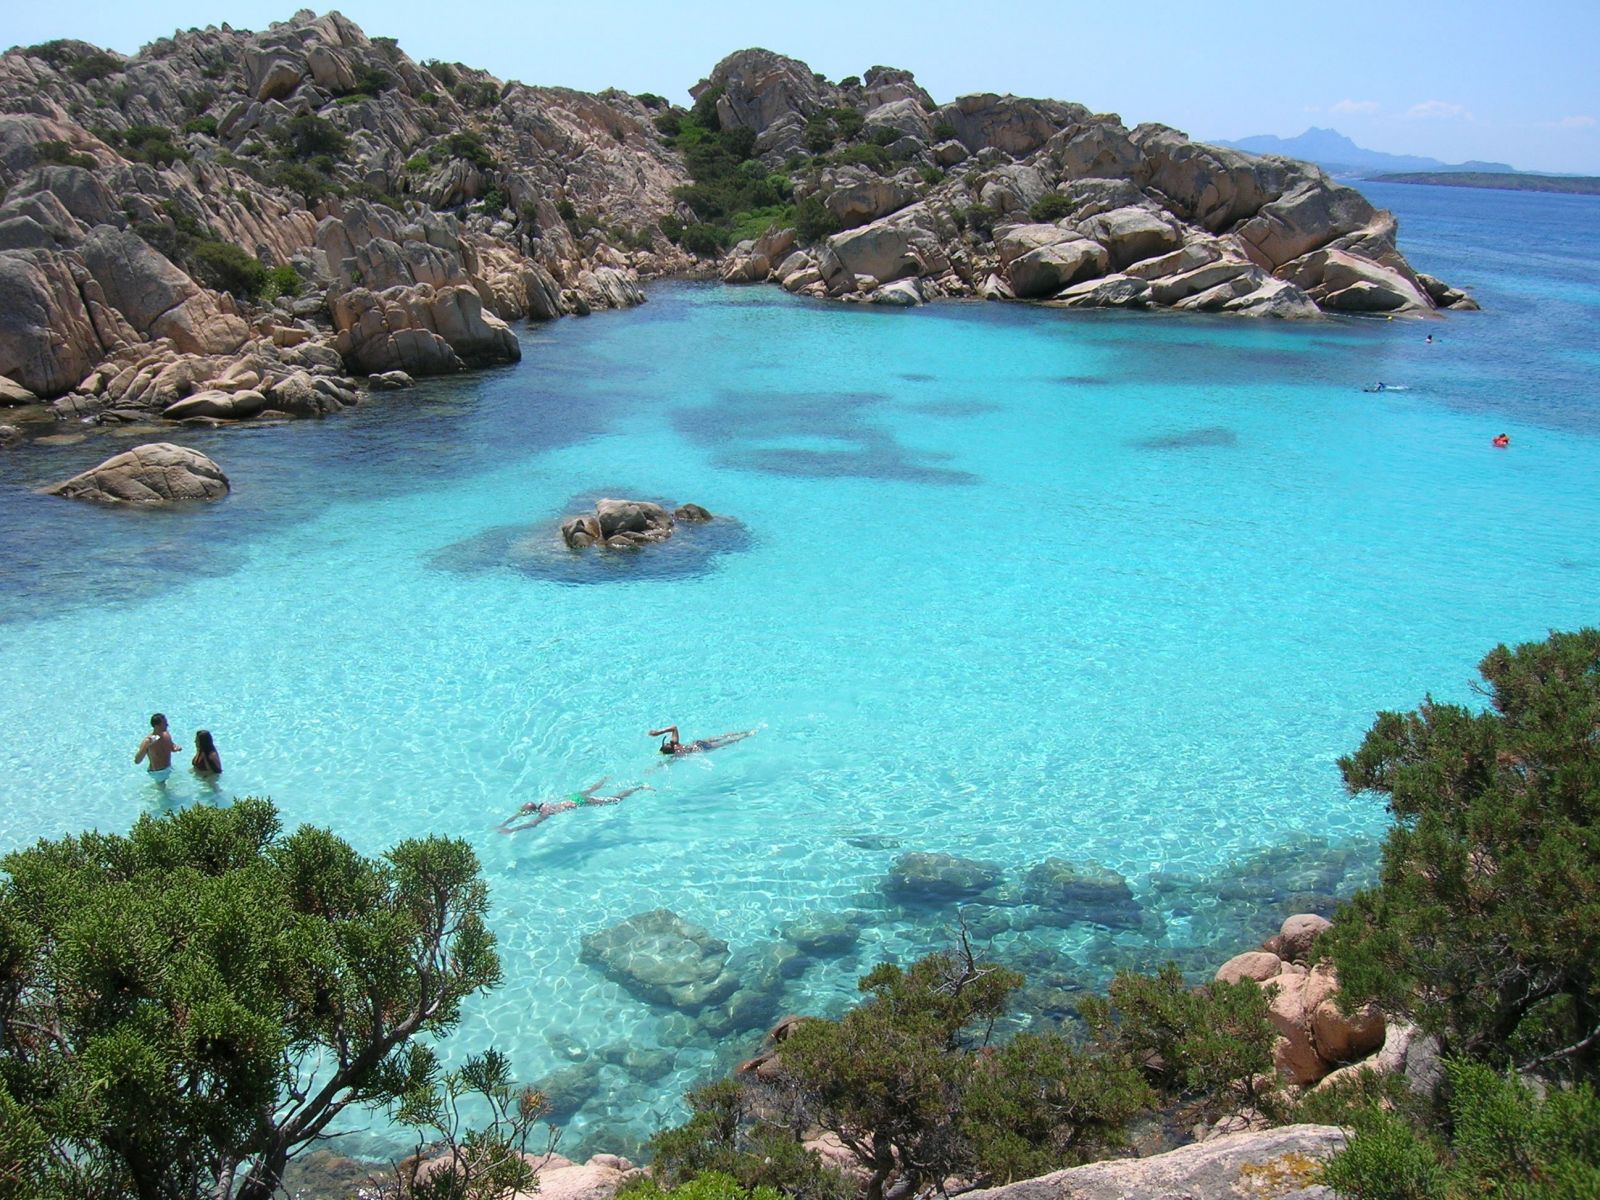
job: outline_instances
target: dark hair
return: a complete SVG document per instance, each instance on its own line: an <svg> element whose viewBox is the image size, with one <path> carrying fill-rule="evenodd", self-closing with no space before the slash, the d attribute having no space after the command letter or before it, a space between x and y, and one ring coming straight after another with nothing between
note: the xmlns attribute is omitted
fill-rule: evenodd
<svg viewBox="0 0 1600 1200"><path fill-rule="evenodd" d="M663 754L674 754L674 747L678 744L676 739L664 739L659 748L659 752Z"/></svg>
<svg viewBox="0 0 1600 1200"><path fill-rule="evenodd" d="M212 735L208 730L201 729L195 732L195 748L198 753L208 756L215 753L216 749Z"/></svg>
<svg viewBox="0 0 1600 1200"><path fill-rule="evenodd" d="M163 713L157 712L150 717L150 722L153 729L159 725L163 725L167 724L167 720Z"/></svg>

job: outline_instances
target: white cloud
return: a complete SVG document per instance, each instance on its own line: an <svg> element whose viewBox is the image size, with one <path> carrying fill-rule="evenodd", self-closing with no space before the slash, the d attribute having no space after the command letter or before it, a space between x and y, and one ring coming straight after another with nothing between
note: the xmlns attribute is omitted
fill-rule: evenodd
<svg viewBox="0 0 1600 1200"><path fill-rule="evenodd" d="M1461 105L1438 100L1430 100L1413 105L1407 112L1407 117L1413 119L1473 120L1472 114Z"/></svg>
<svg viewBox="0 0 1600 1200"><path fill-rule="evenodd" d="M1590 128L1600 124L1596 117L1588 115L1572 115L1561 118L1557 124L1563 128Z"/></svg>
<svg viewBox="0 0 1600 1200"><path fill-rule="evenodd" d="M1359 115L1364 116L1376 114L1380 109L1380 105L1377 101L1367 100L1356 100L1348 99L1343 99L1331 106L1330 112L1340 115Z"/></svg>

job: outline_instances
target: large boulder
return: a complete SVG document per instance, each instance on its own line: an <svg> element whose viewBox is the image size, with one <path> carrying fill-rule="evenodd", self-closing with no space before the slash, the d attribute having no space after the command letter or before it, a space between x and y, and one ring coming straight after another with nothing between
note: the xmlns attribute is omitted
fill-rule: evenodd
<svg viewBox="0 0 1600 1200"><path fill-rule="evenodd" d="M1139 261L1168 252L1179 245L1181 239L1174 223L1143 207L1127 206L1092 216L1078 222L1077 231L1105 247L1112 268L1118 270Z"/></svg>
<svg viewBox="0 0 1600 1200"><path fill-rule="evenodd" d="M808 117L822 108L833 90L820 82L805 63L760 48L751 48L729 55L714 67L710 76L689 90L696 100L712 89L722 89L716 101L717 114L724 128L743 126L760 134L780 118L790 115Z"/></svg>
<svg viewBox="0 0 1600 1200"><path fill-rule="evenodd" d="M368 374L399 370L415 376L449 373L470 364L478 366L519 361L521 353L517 338L506 323L485 310L476 289L460 284L436 290L425 283L409 287L396 287L377 294L360 287L344 292L329 300L337 335L333 346L352 370Z"/></svg>
<svg viewBox="0 0 1600 1200"><path fill-rule="evenodd" d="M911 903L942 903L976 896L991 890L1001 881L1002 871L998 864L967 859L945 853L909 852L898 857L893 863L883 885L884 892L895 900Z"/></svg>
<svg viewBox="0 0 1600 1200"><path fill-rule="evenodd" d="M240 317L224 309L213 294L202 288L135 233L100 225L76 249L110 307L116 309L137 332L150 339L169 338L180 354L228 354L238 349L248 336L248 328Z"/></svg>
<svg viewBox="0 0 1600 1200"><path fill-rule="evenodd" d="M1378 212L1356 189L1333 184L1318 172L1315 177L1301 179L1286 193L1264 205L1236 231L1237 238L1253 247L1271 270L1329 243L1338 237L1363 229L1378 219Z"/></svg>
<svg viewBox="0 0 1600 1200"><path fill-rule="evenodd" d="M65 255L45 250L0 251L0 373L37 395L50 398L71 390L107 352L100 333L115 337L115 323L108 319L98 325L81 292L71 263Z"/></svg>
<svg viewBox="0 0 1600 1200"><path fill-rule="evenodd" d="M646 1001L692 1012L730 997L740 984L737 976L726 970L730 955L727 943L669 910L659 909L633 915L612 927L586 935L582 940L581 960L595 966L635 996Z"/></svg>
<svg viewBox="0 0 1600 1200"><path fill-rule="evenodd" d="M1338 1127L1302 1124L1257 1131L1228 1134L1145 1158L1105 1160L990 1189L967 1192L965 1200L1238 1200L1242 1197L1275 1197L1281 1200L1332 1200L1331 1193L1315 1187L1319 1165L1345 1146L1345 1135Z"/></svg>
<svg viewBox="0 0 1600 1200"><path fill-rule="evenodd" d="M948 267L948 260L925 205L917 204L866 225L829 237L820 263L821 273L835 292L856 290L858 278L867 277L874 281L874 286L912 275L936 275Z"/></svg>
<svg viewBox="0 0 1600 1200"><path fill-rule="evenodd" d="M126 451L75 477L43 489L49 494L107 504L152 507L190 501L219 499L228 495L230 484L218 465L200 452L168 443L151 443Z"/></svg>
<svg viewBox="0 0 1600 1200"><path fill-rule="evenodd" d="M1028 869L1023 879L1022 896L1026 902L1037 906L1044 923L1062 925L1083 921L1114 928L1139 928L1145 917L1126 880L1120 873L1092 862L1074 863L1051 857Z"/></svg>
<svg viewBox="0 0 1600 1200"><path fill-rule="evenodd" d="M996 244L1012 290L1018 298L1034 298L1051 295L1082 279L1104 275L1108 264L1108 254L1103 246L1073 231L1051 224L1027 224L1009 227L997 235Z"/></svg>

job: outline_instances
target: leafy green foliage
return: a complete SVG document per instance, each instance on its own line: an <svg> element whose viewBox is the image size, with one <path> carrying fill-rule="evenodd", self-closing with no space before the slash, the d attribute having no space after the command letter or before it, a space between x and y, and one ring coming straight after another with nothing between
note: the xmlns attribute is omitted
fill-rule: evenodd
<svg viewBox="0 0 1600 1200"><path fill-rule="evenodd" d="M1103 1040L1117 1044L1132 1060L1141 1063L1168 1101L1191 1105L1206 1113L1268 1106L1274 1098L1262 1092L1257 1080L1274 1078L1272 1049L1276 1033L1267 1016L1269 996L1251 979L1235 984L1215 982L1191 990L1176 963L1167 963L1154 977L1120 971L1109 986L1107 999L1087 998L1081 1005L1082 1016Z"/></svg>
<svg viewBox="0 0 1600 1200"><path fill-rule="evenodd" d="M1106 1155L1126 1144L1126 1125L1132 1117L1153 1107L1156 1097L1126 1049L1109 1045L1084 1048L1055 1035L1019 1034L992 1056L980 1056L963 1098L962 1131L984 1176L997 1183L1034 1176Z"/></svg>
<svg viewBox="0 0 1600 1200"><path fill-rule="evenodd" d="M685 1096L693 1114L684 1125L658 1133L650 1142L653 1153L652 1178L658 1186L674 1190L708 1174L719 1174L733 1180L742 1190L773 1189L798 1200L850 1200L856 1189L836 1171L824 1165L817 1154L801 1146L796 1129L771 1119L775 1109L754 1103L751 1092L732 1080L723 1080L692 1090Z"/></svg>
<svg viewBox="0 0 1600 1200"><path fill-rule="evenodd" d="M265 272L265 280L257 295L260 300L269 303L281 296L293 297L298 296L303 287L303 281L293 267L286 265L280 265Z"/></svg>
<svg viewBox="0 0 1600 1200"><path fill-rule="evenodd" d="M862 143L843 147L828 154L825 161L830 164L841 166L855 165L866 166L881 173L892 166L893 160L886 150L881 146L873 143Z"/></svg>
<svg viewBox="0 0 1600 1200"><path fill-rule="evenodd" d="M475 857L464 842L438 838L403 841L380 860L367 860L329 832L307 826L284 837L271 802L248 797L225 809L199 808L139 820L127 837L87 833L5 856L0 898L0 1144L23 1150L23 1162L3 1164L13 1179L26 1172L78 1197L227 1195L232 1185L243 1200L264 1200L276 1190L286 1161L350 1104L392 1100L409 1040L451 1029L464 998L499 981L499 964L482 918L488 902Z"/></svg>
<svg viewBox="0 0 1600 1200"><path fill-rule="evenodd" d="M879 126L871 131L867 140L872 144L881 147L887 147L900 139L903 135L898 130L888 126Z"/></svg>
<svg viewBox="0 0 1600 1200"><path fill-rule="evenodd" d="M1029 219L1039 223L1051 223L1070 216L1074 210L1072 202L1065 196L1058 192L1049 192L1036 201L1029 209Z"/></svg>
<svg viewBox="0 0 1600 1200"><path fill-rule="evenodd" d="M797 235L801 242L810 244L839 231L842 226L838 219L825 205L820 198L813 194L805 197L796 203L794 218Z"/></svg>
<svg viewBox="0 0 1600 1200"><path fill-rule="evenodd" d="M647 92L638 94L635 98L646 107L655 110L668 108L668 101L663 97L657 94Z"/></svg>
<svg viewBox="0 0 1600 1200"><path fill-rule="evenodd" d="M1509 1200L1583 1200L1600 1194L1600 1099L1589 1085L1548 1089L1542 1097L1516 1078L1467 1059L1447 1062L1449 1120L1437 1137L1376 1104L1359 1113L1352 1122L1354 1134L1346 1149L1329 1161L1323 1181L1351 1200L1453 1200L1457 1197L1497 1196Z"/></svg>
<svg viewBox="0 0 1600 1200"><path fill-rule="evenodd" d="M451 94L462 107L472 110L480 110L492 107L499 102L500 90L495 84L487 81L476 82L463 79L450 87Z"/></svg>
<svg viewBox="0 0 1600 1200"><path fill-rule="evenodd" d="M694 223L683 227L677 239L679 244L686 250L698 256L715 256L728 248L730 236L728 231L708 223Z"/></svg>
<svg viewBox="0 0 1600 1200"><path fill-rule="evenodd" d="M533 1124L549 1110L544 1095L535 1089L518 1087L511 1078L508 1060L495 1049L471 1058L458 1070L442 1074L434 1050L414 1043L384 1065L381 1088L391 1096L390 1111L396 1122L415 1131L415 1152L396 1167L394 1187L381 1189L378 1196L410 1200L498 1200L514 1191L532 1191L536 1182L535 1169L526 1158ZM489 1111L488 1123L467 1128L461 1116L464 1101L476 1100Z"/></svg>
<svg viewBox="0 0 1600 1200"><path fill-rule="evenodd" d="M267 283L268 274L266 269L258 260L236 245L208 239L196 245L189 254L189 262L200 279L210 287L231 293L242 298L251 298L260 293Z"/></svg>
<svg viewBox="0 0 1600 1200"><path fill-rule="evenodd" d="M1600 836L1600 630L1586 629L1511 648L1496 647L1480 663L1490 707L1481 713L1427 699L1412 713L1381 712L1357 751L1339 762L1348 789L1382 793L1397 820L1384 845L1381 883L1343 906L1319 949L1339 967L1342 1004L1375 1000L1440 1037L1448 1051L1485 1061L1533 1066L1577 1078L1600 1079L1600 863L1593 852Z"/></svg>
<svg viewBox="0 0 1600 1200"><path fill-rule="evenodd" d="M938 142L958 139L958 132L955 126L948 121L941 121L934 124L931 131L933 139Z"/></svg>
<svg viewBox="0 0 1600 1200"><path fill-rule="evenodd" d="M128 160L145 162L165 167L176 161L186 161L191 157L187 149L174 142L171 129L160 126L134 125L125 130L98 129L94 131L101 140L119 150Z"/></svg>
<svg viewBox="0 0 1600 1200"><path fill-rule="evenodd" d="M710 1171L691 1178L672 1188L662 1188L654 1177L642 1176L627 1182L618 1194L621 1200L780 1200L784 1194L773 1188L764 1186L749 1188L743 1186L732 1176L724 1172Z"/></svg>
<svg viewBox="0 0 1600 1200"><path fill-rule="evenodd" d="M34 153L40 163L75 166L93 170L97 165L96 160L90 155L74 152L66 141L55 139L48 139L33 144Z"/></svg>
<svg viewBox="0 0 1600 1200"><path fill-rule="evenodd" d="M493 170L497 162L479 134L470 130L458 130L452 132L430 151L430 157L463 159L483 171Z"/></svg>
<svg viewBox="0 0 1600 1200"><path fill-rule="evenodd" d="M191 134L199 134L215 137L218 127L218 122L216 118L208 115L202 115L187 120L182 127L184 133Z"/></svg>
<svg viewBox="0 0 1600 1200"><path fill-rule="evenodd" d="M787 223L792 185L786 174L770 172L754 157L755 131L739 126L723 129L714 104L722 90L714 87L701 95L690 112L675 111L655 117L656 125L683 155L694 182L674 189L674 198L689 209L697 220L683 223L673 216L661 224L668 237L698 255L715 255L749 234L747 230L759 225L759 233L772 225Z"/></svg>
<svg viewBox="0 0 1600 1200"><path fill-rule="evenodd" d="M308 114L304 114L293 118L272 130L270 136L285 157L298 161L306 161L321 156L336 160L342 160L348 153L348 137L338 126L323 118Z"/></svg>

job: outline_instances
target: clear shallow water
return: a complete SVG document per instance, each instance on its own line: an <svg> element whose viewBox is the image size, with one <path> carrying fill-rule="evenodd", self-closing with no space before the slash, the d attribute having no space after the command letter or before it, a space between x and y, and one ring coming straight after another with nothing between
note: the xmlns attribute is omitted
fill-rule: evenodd
<svg viewBox="0 0 1600 1200"><path fill-rule="evenodd" d="M998 863L1011 901L1023 871L1047 858L1097 862L1125 874L1146 915L1139 929L1039 925L1031 907L977 906L969 917L998 953L1032 964L1060 955L1071 987L1171 956L1206 971L1295 908L1366 879L1384 823L1379 804L1342 795L1333 759L1354 747L1376 708L1471 697L1473 665L1490 646L1594 621L1600 581L1592 331L1598 308L1590 199L1394 187L1371 192L1402 215L1404 242L1418 267L1475 286L1489 312L1436 322L1270 323L963 305L884 313L801 302L770 289L658 286L644 309L526 329L520 367L421 386L324 422L184 436L231 474L234 496L199 513L111 514L31 495L25 487L81 469L116 448L107 438L0 460L0 694L8 711L0 848L90 827L123 830L140 810L271 794L288 823L325 823L370 854L416 832L452 832L475 844L491 886L507 981L472 1008L452 1047L502 1046L530 1080L554 1071L580 1106L565 1145L622 1149L676 1115L681 1090L748 1052L772 1011L837 1008L872 962L946 944L955 909L891 906L879 885L897 854L930 850ZM582 936L664 906L728 942L751 979L791 920L843 912L861 937L849 951L794 962L740 1031L716 1033L633 997L579 959ZM681 554L594 563L588 585L544 545L560 516L604 493L698 502L741 523ZM150 709L166 711L186 748L197 725L214 730L228 768L216 797L180 773L163 802L129 763ZM523 802L572 792L602 776L655 789L506 838L493 827ZM691 737L756 727L740 745L662 766L645 731L671 721ZM1411 390L1362 394L1378 378Z"/></svg>

